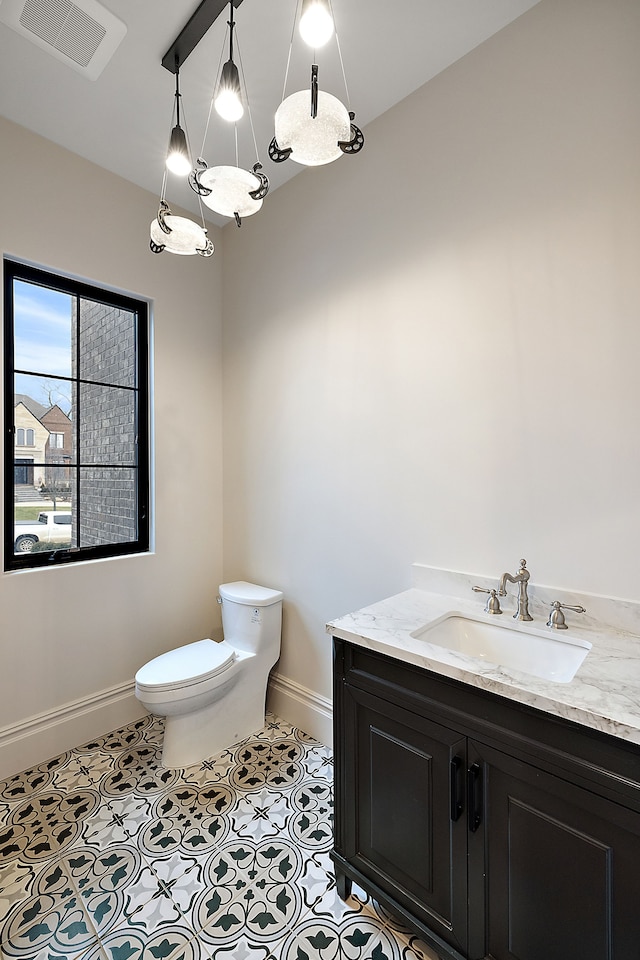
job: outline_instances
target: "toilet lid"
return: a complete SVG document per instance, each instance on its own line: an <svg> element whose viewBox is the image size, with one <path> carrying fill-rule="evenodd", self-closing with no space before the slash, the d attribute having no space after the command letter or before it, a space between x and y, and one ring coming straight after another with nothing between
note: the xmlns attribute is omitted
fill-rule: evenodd
<svg viewBox="0 0 640 960"><path fill-rule="evenodd" d="M138 670L135 678L138 689L157 692L190 685L207 680L223 672L235 659L236 651L226 640L218 643L208 638L176 648L155 658Z"/></svg>
<svg viewBox="0 0 640 960"><path fill-rule="evenodd" d="M283 592L244 581L236 581L219 585L219 591L220 597L237 603L254 607L269 606L283 600Z"/></svg>

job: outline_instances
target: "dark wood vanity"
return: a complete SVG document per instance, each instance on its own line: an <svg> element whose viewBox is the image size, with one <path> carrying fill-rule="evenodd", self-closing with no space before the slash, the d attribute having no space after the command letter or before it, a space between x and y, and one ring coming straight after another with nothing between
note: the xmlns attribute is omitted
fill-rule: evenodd
<svg viewBox="0 0 640 960"><path fill-rule="evenodd" d="M640 746L334 637L335 843L332 855L340 896L347 898L353 880L399 917L442 957L468 960L640 960Z"/></svg>

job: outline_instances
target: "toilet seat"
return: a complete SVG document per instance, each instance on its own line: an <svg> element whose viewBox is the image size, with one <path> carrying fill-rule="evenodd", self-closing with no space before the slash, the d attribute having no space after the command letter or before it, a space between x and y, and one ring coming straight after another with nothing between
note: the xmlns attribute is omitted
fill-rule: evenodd
<svg viewBox="0 0 640 960"><path fill-rule="evenodd" d="M219 643L207 638L171 650L151 660L136 672L135 680L138 690L142 693L157 693L169 692L205 682L228 671L236 658L236 651L226 640Z"/></svg>

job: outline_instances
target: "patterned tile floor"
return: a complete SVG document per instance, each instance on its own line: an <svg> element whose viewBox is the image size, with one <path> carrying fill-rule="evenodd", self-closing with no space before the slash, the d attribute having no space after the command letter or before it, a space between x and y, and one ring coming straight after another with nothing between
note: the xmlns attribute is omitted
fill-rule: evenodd
<svg viewBox="0 0 640 960"><path fill-rule="evenodd" d="M338 899L329 854L332 842L332 751L270 714L262 731L198 766L172 771L161 766L162 721L150 716L0 783L0 957L28 960L275 960L435 960L435 955L355 885L348 902Z"/></svg>

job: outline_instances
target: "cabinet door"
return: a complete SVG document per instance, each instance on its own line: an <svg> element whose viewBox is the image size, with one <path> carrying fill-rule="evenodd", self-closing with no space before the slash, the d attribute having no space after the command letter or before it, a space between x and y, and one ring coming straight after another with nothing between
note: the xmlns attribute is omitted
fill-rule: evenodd
<svg viewBox="0 0 640 960"><path fill-rule="evenodd" d="M486 955L497 960L638 960L640 956L640 911L637 904L640 885L640 829L637 814L611 801L500 753L470 744L484 758L487 895L486 902ZM478 860L470 862L472 869L478 869Z"/></svg>
<svg viewBox="0 0 640 960"><path fill-rule="evenodd" d="M345 811L349 828L343 833L347 860L447 943L466 955L467 904L466 899L466 844L467 824L464 813L465 767L466 740L458 733L379 698L347 685L344 704L347 718L345 743L346 757Z"/></svg>

